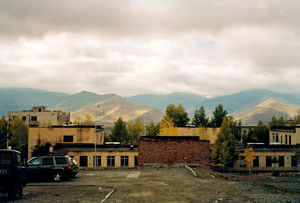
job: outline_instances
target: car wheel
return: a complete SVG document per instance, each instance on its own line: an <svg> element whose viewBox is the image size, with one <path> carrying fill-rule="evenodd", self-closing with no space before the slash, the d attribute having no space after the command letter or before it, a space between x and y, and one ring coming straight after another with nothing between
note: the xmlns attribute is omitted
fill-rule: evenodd
<svg viewBox="0 0 300 203"><path fill-rule="evenodd" d="M22 196L23 189L22 185L15 185L8 193L8 197L11 199L20 199Z"/></svg>
<svg viewBox="0 0 300 203"><path fill-rule="evenodd" d="M60 172L56 172L55 174L54 172L53 180L56 182L60 182L62 178L62 176Z"/></svg>

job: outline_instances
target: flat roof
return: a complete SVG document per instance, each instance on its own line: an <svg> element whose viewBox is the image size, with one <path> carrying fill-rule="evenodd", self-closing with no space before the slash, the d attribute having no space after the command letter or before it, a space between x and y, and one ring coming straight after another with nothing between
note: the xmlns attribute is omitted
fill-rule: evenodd
<svg viewBox="0 0 300 203"><path fill-rule="evenodd" d="M141 136L140 139L143 140L200 140L199 136Z"/></svg>
<svg viewBox="0 0 300 203"><path fill-rule="evenodd" d="M58 144L54 145L53 150L57 150L76 151L93 151L95 150L95 146L94 144L84 143L67 143L69 144L61 143L56 143ZM102 145L96 145L96 151L138 151L138 145L129 145L111 144L104 144Z"/></svg>

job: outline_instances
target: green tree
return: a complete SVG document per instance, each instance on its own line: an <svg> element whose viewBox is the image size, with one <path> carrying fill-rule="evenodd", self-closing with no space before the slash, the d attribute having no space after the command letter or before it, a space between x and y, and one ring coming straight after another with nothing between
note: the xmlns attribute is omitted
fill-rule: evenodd
<svg viewBox="0 0 300 203"><path fill-rule="evenodd" d="M173 104L169 104L166 109L166 113L165 117L170 117L174 123L175 127L184 127L186 126L190 119L189 120L188 114L185 110L182 104L177 105L177 107Z"/></svg>
<svg viewBox="0 0 300 203"><path fill-rule="evenodd" d="M254 130L254 135L257 139L257 141L262 143L269 144L269 127L266 125L260 120L259 121L257 124L256 128Z"/></svg>
<svg viewBox="0 0 300 203"><path fill-rule="evenodd" d="M129 140L130 145L131 144L137 144L138 142L139 137L143 136L145 131L144 129L144 125L143 121L139 118L137 118L135 122L129 121L127 124L127 128Z"/></svg>
<svg viewBox="0 0 300 203"><path fill-rule="evenodd" d="M227 115L227 111L223 109L223 105L219 104L215 109L213 112L213 116L211 121L210 124L211 127L220 127L222 124L223 120Z"/></svg>
<svg viewBox="0 0 300 203"><path fill-rule="evenodd" d="M211 159L213 164L223 166L223 167L230 166L233 164L237 157L235 150L235 141L234 136L231 132L229 120L225 118L222 123L220 131L217 136L217 138L215 144L213 144L212 149Z"/></svg>
<svg viewBox="0 0 300 203"><path fill-rule="evenodd" d="M32 154L33 158L35 156L39 156L48 155L50 152L51 143L49 142L44 143L46 144L39 144L35 145L34 149L33 149Z"/></svg>
<svg viewBox="0 0 300 203"><path fill-rule="evenodd" d="M233 116L229 115L231 116L228 116L226 117L229 123L230 129L232 134L233 134L236 141L240 141L241 139L242 134L242 130L241 126L242 122L240 121L238 121L234 120Z"/></svg>
<svg viewBox="0 0 300 203"><path fill-rule="evenodd" d="M160 127L159 123L155 124L152 120L148 125L145 126L146 134L144 135L149 136L156 136L158 135L160 131Z"/></svg>
<svg viewBox="0 0 300 203"><path fill-rule="evenodd" d="M126 122L123 121L122 118L119 118L114 124L114 125L111 132L111 136L110 136L112 141L116 142L120 142L122 144L129 144L129 139L128 132L126 126Z"/></svg>
<svg viewBox="0 0 300 203"><path fill-rule="evenodd" d="M197 127L201 126L203 127L207 127L208 123L208 119L206 115L205 110L203 106L202 105L200 109L196 109L194 112L194 116L192 120L192 124L196 126Z"/></svg>
<svg viewBox="0 0 300 203"><path fill-rule="evenodd" d="M0 149L3 149L7 147L6 144L7 146L6 142L7 143L8 125L8 122L3 115L0 119Z"/></svg>
<svg viewBox="0 0 300 203"><path fill-rule="evenodd" d="M28 151L28 129L25 124L21 119L17 117L11 124L10 127L10 132L12 135L9 140L9 144L13 147L12 148L17 150L21 152L23 158L27 159Z"/></svg>

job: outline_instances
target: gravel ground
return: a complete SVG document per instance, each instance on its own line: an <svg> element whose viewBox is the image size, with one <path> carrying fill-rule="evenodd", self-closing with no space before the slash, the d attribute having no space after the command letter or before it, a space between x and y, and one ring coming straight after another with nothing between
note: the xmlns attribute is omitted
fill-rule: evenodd
<svg viewBox="0 0 300 203"><path fill-rule="evenodd" d="M300 202L300 177L274 177L267 175L241 175L225 174L201 170L195 170L199 177L194 177L191 172L184 168L144 168L139 170L135 169L101 170L81 170L77 178L59 183L45 182L28 184L24 191L22 199L14 202L101 202L109 192L115 189L115 192L108 198L106 202ZM7 201L7 196L0 196L0 201Z"/></svg>

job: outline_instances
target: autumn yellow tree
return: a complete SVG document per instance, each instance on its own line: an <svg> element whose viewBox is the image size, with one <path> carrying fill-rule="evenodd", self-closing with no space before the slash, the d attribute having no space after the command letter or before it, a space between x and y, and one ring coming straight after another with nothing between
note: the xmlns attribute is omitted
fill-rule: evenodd
<svg viewBox="0 0 300 203"><path fill-rule="evenodd" d="M27 158L28 146L28 129L25 124L20 118L16 117L12 122L10 125L10 126L9 130L12 135L9 140L9 145L13 147L12 148L17 150L21 152L23 158Z"/></svg>
<svg viewBox="0 0 300 203"><path fill-rule="evenodd" d="M249 146L248 145L244 152L245 160L246 164L249 168L249 174L251 173L251 169L252 165L253 162L256 158L253 148Z"/></svg>

